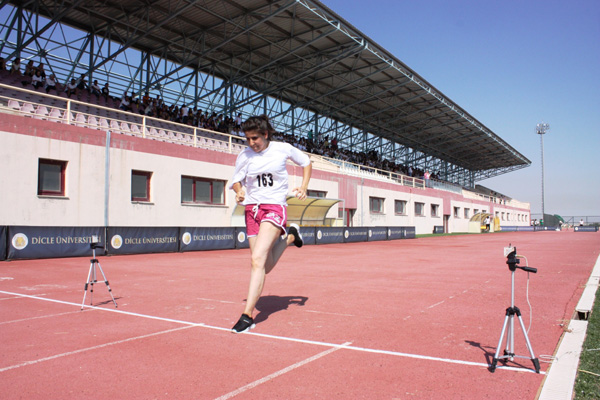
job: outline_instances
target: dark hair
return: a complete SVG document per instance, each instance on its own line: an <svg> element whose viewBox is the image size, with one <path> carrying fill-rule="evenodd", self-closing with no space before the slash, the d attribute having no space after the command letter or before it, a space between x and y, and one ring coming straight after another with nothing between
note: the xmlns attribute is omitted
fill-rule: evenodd
<svg viewBox="0 0 600 400"><path fill-rule="evenodd" d="M243 132L256 131L266 136L266 140L271 140L271 137L275 132L274 128L271 125L267 116L263 114L263 115L249 117L246 121L242 123L241 128Z"/></svg>

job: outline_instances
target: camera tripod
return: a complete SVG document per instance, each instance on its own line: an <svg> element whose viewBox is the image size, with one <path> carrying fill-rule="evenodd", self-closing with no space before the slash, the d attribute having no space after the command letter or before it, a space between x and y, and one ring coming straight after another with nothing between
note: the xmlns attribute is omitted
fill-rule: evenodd
<svg viewBox="0 0 600 400"><path fill-rule="evenodd" d="M83 310L86 297L89 285L90 289L90 305L92 305L93 299L93 285L98 282L97 277L96 269L99 269L100 273L101 273L109 293L116 308L117 308L117 304L112 293L109 283L96 256L96 248L104 249L104 248L96 243L92 243L90 246L93 253L93 257L90 261L90 267L84 291L84 295L81 308Z"/></svg>
<svg viewBox="0 0 600 400"><path fill-rule="evenodd" d="M498 361L502 359L509 359L512 361L515 357L526 358L528 357L515 355L514 350L514 317L517 316L523 333L530 356L535 368L536 373L540 372L539 360L535 356L528 337L521 315L520 309L514 305L515 280L514 275L517 268L521 269L528 272L537 273L537 269L529 267L516 267L519 262L516 255L516 247L507 257L507 263L511 272L511 306L506 309L506 314L499 342L490 369L492 373L494 372ZM503 356L499 356L505 334L506 332L506 347L504 351Z"/></svg>

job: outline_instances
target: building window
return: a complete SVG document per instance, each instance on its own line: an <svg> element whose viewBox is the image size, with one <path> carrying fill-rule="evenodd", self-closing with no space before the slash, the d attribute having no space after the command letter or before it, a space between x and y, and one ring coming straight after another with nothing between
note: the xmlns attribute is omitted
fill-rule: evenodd
<svg viewBox="0 0 600 400"><path fill-rule="evenodd" d="M439 205L437 204L431 204L431 216L434 217L439 217Z"/></svg>
<svg viewBox="0 0 600 400"><path fill-rule="evenodd" d="M131 181L131 200L135 201L150 202L150 183L152 175L152 172L132 170Z"/></svg>
<svg viewBox="0 0 600 400"><path fill-rule="evenodd" d="M424 203L415 202L415 216L424 216Z"/></svg>
<svg viewBox="0 0 600 400"><path fill-rule="evenodd" d="M460 218L460 209L461 208L457 207L452 208L454 209L454 218Z"/></svg>
<svg viewBox="0 0 600 400"><path fill-rule="evenodd" d="M469 208L464 208L464 218L467 219L469 218L469 214L470 210Z"/></svg>
<svg viewBox="0 0 600 400"><path fill-rule="evenodd" d="M39 159L38 170L38 195L59 196L65 196L65 174L67 163L66 161L62 161L46 159Z"/></svg>
<svg viewBox="0 0 600 400"><path fill-rule="evenodd" d="M402 200L395 200L395 214L398 215L406 215L406 206L407 202Z"/></svg>
<svg viewBox="0 0 600 400"><path fill-rule="evenodd" d="M370 212L373 213L378 214L382 214L384 209L383 206L384 202L383 198L374 197L370 197L369 200L370 208Z"/></svg>
<svg viewBox="0 0 600 400"><path fill-rule="evenodd" d="M186 176L182 176L181 181L181 202L184 203L220 204L225 204L225 181Z"/></svg>
<svg viewBox="0 0 600 400"><path fill-rule="evenodd" d="M327 193L326 191L312 190L307 190L307 196L309 197L326 198Z"/></svg>
<svg viewBox="0 0 600 400"><path fill-rule="evenodd" d="M479 212L479 210L478 209L474 209L474 215L478 214Z"/></svg>

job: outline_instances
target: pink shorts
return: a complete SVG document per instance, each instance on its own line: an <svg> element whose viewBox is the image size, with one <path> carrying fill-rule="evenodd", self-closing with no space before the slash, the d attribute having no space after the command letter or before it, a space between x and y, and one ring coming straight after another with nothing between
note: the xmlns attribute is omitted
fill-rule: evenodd
<svg viewBox="0 0 600 400"><path fill-rule="evenodd" d="M260 225L263 221L267 221L281 228L283 234L287 233L285 228L287 221L287 210L286 206L275 204L252 204L245 206L245 218L248 237L252 237L257 235L259 231Z"/></svg>

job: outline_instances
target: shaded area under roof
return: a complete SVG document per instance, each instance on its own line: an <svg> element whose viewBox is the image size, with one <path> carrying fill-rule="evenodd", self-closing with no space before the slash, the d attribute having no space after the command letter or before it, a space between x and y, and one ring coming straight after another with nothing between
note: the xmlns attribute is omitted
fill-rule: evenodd
<svg viewBox="0 0 600 400"><path fill-rule="evenodd" d="M52 23L60 22L120 43L122 47L113 53L113 57L130 47L171 60L181 66L213 74L231 85L238 85L298 107L306 109L404 147L421 158L432 157L468 171L474 180L487 178L531 165L529 160L444 95L395 57L320 2L296 0L210 0L198 1L164 0L122 0L118 2L85 0L45 1L9 1L51 19ZM237 104L238 108L255 100L251 96ZM102 60L94 68L110 61Z"/></svg>

